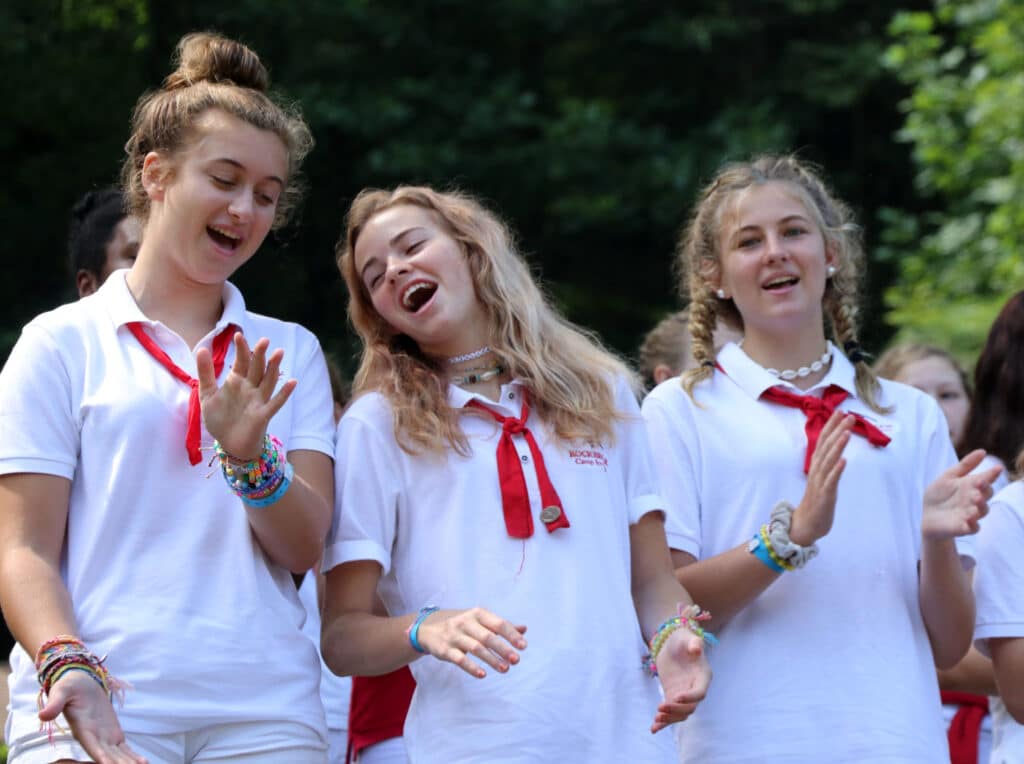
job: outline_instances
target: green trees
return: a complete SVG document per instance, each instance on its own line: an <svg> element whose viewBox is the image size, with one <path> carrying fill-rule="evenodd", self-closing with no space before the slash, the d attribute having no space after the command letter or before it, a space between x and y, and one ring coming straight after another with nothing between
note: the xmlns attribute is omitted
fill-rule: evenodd
<svg viewBox="0 0 1024 764"><path fill-rule="evenodd" d="M884 256L898 266L898 280L885 294L891 323L902 328L902 336L938 340L967 356L977 349L992 319L1007 296L1024 287L1024 258L1021 245L1024 220L1024 3L1020 0L937 0L934 11L897 14L890 27L897 40L885 55L888 67L914 90L902 106L907 116L900 137L912 145L916 169L915 186L932 208L916 216L892 210L884 212L886 226Z"/></svg>

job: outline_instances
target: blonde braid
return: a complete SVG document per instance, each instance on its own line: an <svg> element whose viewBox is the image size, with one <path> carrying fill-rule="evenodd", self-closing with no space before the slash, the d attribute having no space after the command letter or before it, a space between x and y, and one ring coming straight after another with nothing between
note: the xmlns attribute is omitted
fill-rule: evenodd
<svg viewBox="0 0 1024 764"><path fill-rule="evenodd" d="M857 339L856 320L858 310L855 298L848 294L843 294L833 287L827 292L824 306L833 330L833 336L836 343L850 359L855 368L855 383L859 397L874 411L881 414L889 413L891 409L883 406L876 400L881 388L878 379L864 357L860 356L859 344Z"/></svg>
<svg viewBox="0 0 1024 764"><path fill-rule="evenodd" d="M717 325L717 313L715 303L715 297L706 291L700 292L694 288L690 310L689 327L692 340L692 354L698 365L681 375L681 383L684 389L693 398L693 388L700 382L711 378L714 372L715 355L713 335Z"/></svg>

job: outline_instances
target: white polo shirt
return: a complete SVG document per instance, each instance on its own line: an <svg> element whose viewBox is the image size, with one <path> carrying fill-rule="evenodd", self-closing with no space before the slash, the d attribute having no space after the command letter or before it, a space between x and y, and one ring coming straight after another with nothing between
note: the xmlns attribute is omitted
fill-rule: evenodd
<svg viewBox="0 0 1024 764"><path fill-rule="evenodd" d="M319 661L314 647L300 630L305 615L289 572L266 559L250 528L242 502L231 493L216 466L190 465L184 446L189 389L149 355L125 326L139 320L180 368L196 376L193 349L161 323L148 320L134 302L121 271L112 275L96 294L37 317L26 326L0 376L0 474L38 472L71 480L67 535L60 569L71 598L80 636L95 653L106 656L110 672L133 685L117 715L126 733L176 733L215 723L254 720L295 720L323 732L324 718L318 693ZM223 316L199 345L206 347L229 322L240 327L250 342L267 336L271 348L284 348L283 378L297 377L299 385L268 428L291 450L310 450L333 455L332 399L325 362L316 338L302 327L248 312L237 288L225 283ZM36 703L38 689L31 658L17 645L12 652L11 704L7 741L39 731ZM234 356L233 345L222 373L226 375ZM203 447L213 443L204 429Z"/></svg>
<svg viewBox="0 0 1024 764"><path fill-rule="evenodd" d="M883 380L881 402L894 410L882 417L856 398L853 365L836 351L829 372L809 393L817 395L834 383L852 394L840 408L867 416L893 439L886 448L876 448L856 434L848 441L832 531L818 542L821 553L802 570L786 573L727 624L714 627L722 643L708 653L715 676L708 697L681 729L682 762L761 762L766 761L888 763L948 761L934 663L919 607L917 563L920 554L922 501L924 488L955 460L945 420L934 399L908 386ZM728 344L717 357L722 369L697 387L698 408L675 378L660 385L644 400L643 409L668 510L667 529L670 546L705 560L751 539L780 499L797 504L804 493L805 416L800 410L757 400L768 387L781 384L734 344Z"/></svg>
<svg viewBox="0 0 1024 764"><path fill-rule="evenodd" d="M990 501L990 512L983 522L977 540L978 563L975 578L977 609L975 635L976 645L983 654L989 655L987 639L992 638L1024 638L1024 567L1021 563L1024 546L1024 481L1019 480L1010 484ZM1011 717L1002 701L994 698L990 704L993 723L992 764L1024 764L1024 728Z"/></svg>
<svg viewBox="0 0 1024 764"><path fill-rule="evenodd" d="M562 501L571 526L549 533L539 519L541 504L532 457L522 435L512 436L524 470L536 530L529 539L510 538L505 528L495 454L501 430L494 421L469 414L460 421L472 447L470 455L410 456L395 443L391 406L376 392L357 398L341 420L336 455L336 510L323 565L325 569L353 560L376 560L384 569L379 591L391 614L412 613L427 605L458 609L480 606L528 628L522 660L503 676L490 669L484 680L473 678L454 665L427 656L410 664L418 685L404 729L410 761L425 762L667 762L676 760L670 732L649 733L660 695L658 682L643 675L640 661L645 649L631 594L629 526L660 506L636 399L623 381L616 389L616 405L633 418L618 426L616 444L563 443L532 411L527 424L542 451L549 476ZM505 416L520 416L522 386L514 382L503 386L497 403L451 386L448 400L457 407L476 397Z"/></svg>

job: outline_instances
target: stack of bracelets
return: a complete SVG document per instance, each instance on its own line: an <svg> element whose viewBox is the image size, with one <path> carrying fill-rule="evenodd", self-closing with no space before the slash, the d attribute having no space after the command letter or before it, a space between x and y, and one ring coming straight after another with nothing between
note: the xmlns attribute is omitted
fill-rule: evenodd
<svg viewBox="0 0 1024 764"><path fill-rule="evenodd" d="M53 686L62 676L71 671L81 671L89 675L104 691L109 698L117 697L119 701L123 701L123 693L127 685L113 677L103 664L105 659L97 656L86 648L83 642L75 637L67 635L60 635L43 643L35 656L35 665L40 686L38 705L41 710Z"/></svg>
<svg viewBox="0 0 1024 764"><path fill-rule="evenodd" d="M762 526L749 543L747 550L773 571L781 573L801 568L818 554L818 545L801 546L791 541L789 536L794 506L784 501L779 503L773 508L769 523Z"/></svg>
<svg viewBox="0 0 1024 764"><path fill-rule="evenodd" d="M680 603L678 615L668 619L659 626L649 643L650 652L642 660L643 669L651 676L655 678L658 674L656 660L662 649L671 635L681 628L686 628L708 645L718 645L718 640L711 632L706 631L700 623L711 619L711 615L695 604L684 606Z"/></svg>
<svg viewBox="0 0 1024 764"><path fill-rule="evenodd" d="M274 436L266 434L260 455L255 460L243 461L228 454L219 444L215 442L215 451L220 460L225 479L231 489L246 505L254 507L265 507L278 501L288 491L294 472L292 465L287 461L282 442Z"/></svg>

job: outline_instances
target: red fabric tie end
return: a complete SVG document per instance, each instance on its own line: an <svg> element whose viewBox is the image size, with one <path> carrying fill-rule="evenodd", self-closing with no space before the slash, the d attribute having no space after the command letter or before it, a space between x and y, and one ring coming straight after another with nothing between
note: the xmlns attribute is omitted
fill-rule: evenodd
<svg viewBox="0 0 1024 764"><path fill-rule="evenodd" d="M533 535L534 527L525 477L520 458L511 436L519 434L523 436L530 451L534 464L543 507L540 514L541 520L549 532L570 527L563 505L548 475L542 454L531 432L525 425L530 412L528 396L524 391L520 418L505 417L476 400L471 401L466 405L484 411L502 425L502 431L496 454L504 517L509 537L526 539Z"/></svg>
<svg viewBox="0 0 1024 764"><path fill-rule="evenodd" d="M813 455L822 431L828 420L838 407L850 394L838 385L828 385L821 398L811 395L803 395L797 394L781 386L774 386L762 393L761 399L785 406L802 409L806 417L805 431L807 436L807 449L805 454L804 471L806 475L809 471ZM885 447L892 439L860 414L849 412L854 418L853 433L865 437L872 446Z"/></svg>
<svg viewBox="0 0 1024 764"><path fill-rule="evenodd" d="M185 444L190 464L194 466L202 460L200 448L201 440L201 409L199 397L199 381L180 368L155 341L145 332L142 322L129 322L127 327L149 354L163 366L173 377L190 386ZM239 330L230 324L215 337L212 344L212 354L215 376L219 378L223 369L226 356L234 335Z"/></svg>

